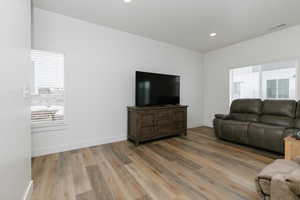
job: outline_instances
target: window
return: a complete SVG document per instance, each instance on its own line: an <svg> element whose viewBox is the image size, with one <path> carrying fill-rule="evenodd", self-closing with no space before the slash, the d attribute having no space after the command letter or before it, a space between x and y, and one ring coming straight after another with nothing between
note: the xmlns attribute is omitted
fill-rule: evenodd
<svg viewBox="0 0 300 200"><path fill-rule="evenodd" d="M274 80L267 80L267 98L289 98L289 79L280 79L276 80L276 79Z"/></svg>
<svg viewBox="0 0 300 200"><path fill-rule="evenodd" d="M64 120L64 56L61 54L53 53L49 52L36 50L31 50L31 56L34 68L33 71L33 91L31 105L31 118L33 127L38 126L49 126L63 124Z"/></svg>
<svg viewBox="0 0 300 200"><path fill-rule="evenodd" d="M278 82L278 86L277 97L280 98L289 98L289 81L290 83L289 79L279 79Z"/></svg>
<svg viewBox="0 0 300 200"><path fill-rule="evenodd" d="M267 98L276 98L277 94L276 96L277 90L277 80L267 80Z"/></svg>
<svg viewBox="0 0 300 200"><path fill-rule="evenodd" d="M251 98L274 99L296 99L296 74L297 60L291 60L289 61L279 62L245 67L233 69L230 70L230 99L231 101L238 98Z"/></svg>
<svg viewBox="0 0 300 200"><path fill-rule="evenodd" d="M242 82L234 82L233 85L233 97L236 98L240 98L241 94L241 86Z"/></svg>

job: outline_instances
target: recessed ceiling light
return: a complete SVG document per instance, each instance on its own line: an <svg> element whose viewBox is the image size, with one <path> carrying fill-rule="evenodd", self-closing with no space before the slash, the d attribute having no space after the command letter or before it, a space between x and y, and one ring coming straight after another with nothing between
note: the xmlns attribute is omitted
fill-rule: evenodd
<svg viewBox="0 0 300 200"><path fill-rule="evenodd" d="M214 31L213 33L210 33L209 36L211 37L215 37L217 35Z"/></svg>
<svg viewBox="0 0 300 200"><path fill-rule="evenodd" d="M125 3L129 3L133 0L124 0Z"/></svg>

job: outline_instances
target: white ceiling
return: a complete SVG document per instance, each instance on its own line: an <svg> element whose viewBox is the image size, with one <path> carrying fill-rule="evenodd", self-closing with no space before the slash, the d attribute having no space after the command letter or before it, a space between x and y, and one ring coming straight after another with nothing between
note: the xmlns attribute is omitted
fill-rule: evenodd
<svg viewBox="0 0 300 200"><path fill-rule="evenodd" d="M166 42L187 48L202 52L216 49L270 32L269 28L284 23L289 27L300 23L300 0L133 0L128 4L124 3L123 0L33 0L34 6L40 8L87 21L107 26L157 40ZM212 32L216 32L217 36L213 39L208 36Z"/></svg>

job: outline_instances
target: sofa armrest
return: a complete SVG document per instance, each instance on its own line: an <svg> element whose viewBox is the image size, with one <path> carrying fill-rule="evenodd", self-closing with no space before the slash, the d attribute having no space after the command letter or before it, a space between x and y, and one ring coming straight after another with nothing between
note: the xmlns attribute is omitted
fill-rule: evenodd
<svg viewBox="0 0 300 200"><path fill-rule="evenodd" d="M215 114L215 118L220 119L227 120L225 119L230 119L230 115L220 114Z"/></svg>
<svg viewBox="0 0 300 200"><path fill-rule="evenodd" d="M295 135L296 133L300 131L299 129L292 128L289 128L285 129L285 130L282 136L282 139L286 138L286 137Z"/></svg>

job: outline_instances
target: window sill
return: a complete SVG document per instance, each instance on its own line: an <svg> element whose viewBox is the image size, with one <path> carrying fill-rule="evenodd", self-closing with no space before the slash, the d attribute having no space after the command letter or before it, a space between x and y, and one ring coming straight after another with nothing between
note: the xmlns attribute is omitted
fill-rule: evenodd
<svg viewBox="0 0 300 200"><path fill-rule="evenodd" d="M53 123L49 123L33 124L31 126L31 132L32 134L39 133L47 132L60 131L65 130L69 127L68 126L66 123L62 122L57 122Z"/></svg>

